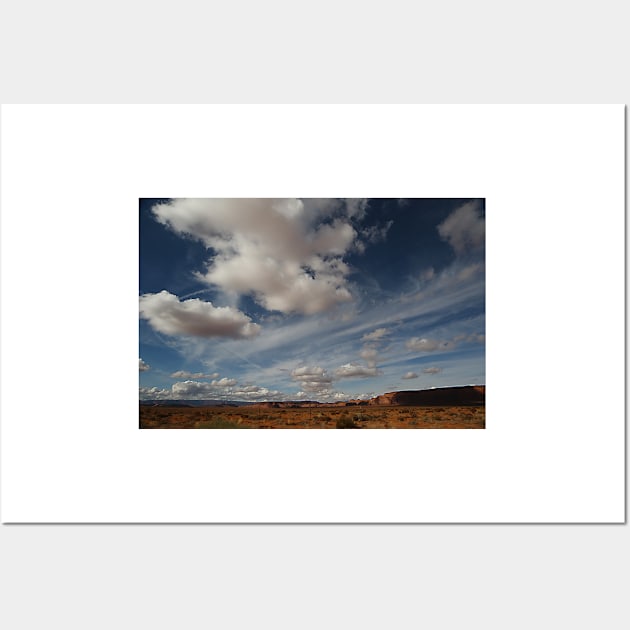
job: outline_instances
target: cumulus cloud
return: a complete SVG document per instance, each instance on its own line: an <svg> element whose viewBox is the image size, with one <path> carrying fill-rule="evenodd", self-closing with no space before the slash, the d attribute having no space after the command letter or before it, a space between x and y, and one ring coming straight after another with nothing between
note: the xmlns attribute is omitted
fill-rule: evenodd
<svg viewBox="0 0 630 630"><path fill-rule="evenodd" d="M299 391L295 394L294 399L297 400L309 400L313 398L313 394L312 392L304 391Z"/></svg>
<svg viewBox="0 0 630 630"><path fill-rule="evenodd" d="M420 376L416 373L411 371L409 372L408 372L402 376L402 379L407 380L416 379Z"/></svg>
<svg viewBox="0 0 630 630"><path fill-rule="evenodd" d="M283 392L256 385L237 385L237 380L224 378L210 382L200 382L190 380L174 383L170 389L160 389L156 387L148 388L144 387L139 390L141 400L163 400L167 399L180 400L198 400L211 399L227 401L231 400L251 402L276 400L280 401L289 399Z"/></svg>
<svg viewBox="0 0 630 630"><path fill-rule="evenodd" d="M294 369L291 373L291 376L294 381L298 382L303 391L309 393L323 395L330 393L332 388L332 376L328 374L325 369L317 366L305 366Z"/></svg>
<svg viewBox="0 0 630 630"><path fill-rule="evenodd" d="M437 367L428 367L430 368L425 368L421 371L426 374L435 374L439 373L443 370L442 369Z"/></svg>
<svg viewBox="0 0 630 630"><path fill-rule="evenodd" d="M287 396L283 392L276 390L271 390L265 387L252 385L250 386L243 386L230 391L230 397L236 400L255 402L258 401L279 401L286 400Z"/></svg>
<svg viewBox="0 0 630 630"><path fill-rule="evenodd" d="M371 391L372 392L365 392L355 395L352 396L353 399L358 400L368 400L377 396L379 393Z"/></svg>
<svg viewBox="0 0 630 630"><path fill-rule="evenodd" d="M383 373L375 367L370 367L354 363L350 363L341 366L335 370L335 378L363 378L374 377Z"/></svg>
<svg viewBox="0 0 630 630"><path fill-rule="evenodd" d="M330 390L320 393L315 392L317 396L313 396L314 392L304 391L300 391L292 396L292 400L311 400L315 398L322 402L332 402L345 401L350 398L346 393L334 390Z"/></svg>
<svg viewBox="0 0 630 630"><path fill-rule="evenodd" d="M152 207L157 220L177 233L201 240L211 252L206 271L199 278L229 293L250 295L264 308L285 313L312 314L327 311L340 304L353 300L346 278L350 270L343 258L361 239L351 222L363 216L367 201L361 200L239 199L178 199Z"/></svg>
<svg viewBox="0 0 630 630"><path fill-rule="evenodd" d="M147 319L152 327L159 332L172 336L183 335L202 337L252 338L260 333L260 326L252 322L250 318L243 313L231 307L215 307L212 303L194 299L180 301L178 297L166 291L155 294L145 294L140 297L140 314L142 318Z"/></svg>
<svg viewBox="0 0 630 630"><path fill-rule="evenodd" d="M232 393L228 390L237 384L237 380L233 379L223 378L209 382L203 382L188 380L181 382L177 382L173 384L171 389L173 394L173 398L197 398L214 397L219 394Z"/></svg>
<svg viewBox="0 0 630 630"><path fill-rule="evenodd" d="M215 379L220 375L217 373L207 374L200 372L193 373L182 370L171 373L170 376L172 378L180 378L187 379L206 378Z"/></svg>
<svg viewBox="0 0 630 630"><path fill-rule="evenodd" d="M361 339L363 341L378 341L380 340L389 333L388 329L384 328L378 328L372 332L364 335Z"/></svg>
<svg viewBox="0 0 630 630"><path fill-rule="evenodd" d="M140 358L139 359L139 371L146 371L150 370L150 366L146 363Z"/></svg>
<svg viewBox="0 0 630 630"><path fill-rule="evenodd" d="M366 361L367 365L371 368L375 367L377 362L379 353L377 349L369 346L365 346L360 352L360 356Z"/></svg>
<svg viewBox="0 0 630 630"><path fill-rule="evenodd" d="M472 201L464 204L451 213L442 223L438 225L438 232L442 239L448 242L457 254L460 255L470 251L481 249L483 247L485 239L485 218L481 216L479 205L478 201Z"/></svg>
<svg viewBox="0 0 630 630"><path fill-rule="evenodd" d="M139 387L139 396L141 400L159 400L168 399L172 398L172 394L171 390L161 389L154 387Z"/></svg>
<svg viewBox="0 0 630 630"><path fill-rule="evenodd" d="M217 380L213 380L211 383L212 386L218 388L225 388L232 387L237 384L237 380L224 377L224 378Z"/></svg>
<svg viewBox="0 0 630 630"><path fill-rule="evenodd" d="M203 398L207 396L209 397L216 393L216 389L210 383L189 380L181 382L177 382L172 385L173 398Z"/></svg>
<svg viewBox="0 0 630 630"><path fill-rule="evenodd" d="M345 210L346 214L350 217L362 218L365 214L368 204L368 200L364 198L356 198L352 199L345 199Z"/></svg>
<svg viewBox="0 0 630 630"><path fill-rule="evenodd" d="M315 367L305 366L294 369L291 373L292 379L299 381L331 382L332 379L325 369L317 366Z"/></svg>

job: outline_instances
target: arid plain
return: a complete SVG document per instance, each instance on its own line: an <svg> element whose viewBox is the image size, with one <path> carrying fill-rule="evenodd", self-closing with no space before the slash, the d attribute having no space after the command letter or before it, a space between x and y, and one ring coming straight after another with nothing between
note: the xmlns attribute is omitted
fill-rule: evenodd
<svg viewBox="0 0 630 630"><path fill-rule="evenodd" d="M328 429L345 428L370 429L485 429L485 406L449 406L443 407L409 406L328 407L269 408L255 405L234 407L230 406L194 407L154 406L140 405L140 428L147 429Z"/></svg>

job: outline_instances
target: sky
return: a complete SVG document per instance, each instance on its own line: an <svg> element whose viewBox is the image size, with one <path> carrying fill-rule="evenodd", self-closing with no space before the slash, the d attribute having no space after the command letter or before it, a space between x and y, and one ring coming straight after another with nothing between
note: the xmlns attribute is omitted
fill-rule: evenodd
<svg viewBox="0 0 630 630"><path fill-rule="evenodd" d="M485 383L485 201L481 199L140 199L139 370L140 400L189 399L256 401L309 400L324 402L369 398L387 392Z"/></svg>

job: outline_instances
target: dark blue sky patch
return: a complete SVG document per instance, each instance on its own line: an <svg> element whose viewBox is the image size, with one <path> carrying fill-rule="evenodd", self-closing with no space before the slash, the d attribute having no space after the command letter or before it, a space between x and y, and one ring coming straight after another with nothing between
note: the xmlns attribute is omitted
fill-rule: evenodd
<svg viewBox="0 0 630 630"><path fill-rule="evenodd" d="M369 204L362 226L384 226L392 222L385 239L369 245L363 254L352 253L348 258L348 262L355 269L351 279L361 284L368 284L364 278L369 278L384 290L393 293L408 287L410 278L419 279L422 273L432 268L437 274L455 261L455 255L451 247L438 235L437 226L444 221L455 208L470 200L432 199L411 199L402 201L393 199L372 199Z"/></svg>
<svg viewBox="0 0 630 630"><path fill-rule="evenodd" d="M159 292L164 289L181 296L200 289L207 289L207 286L192 276L195 271L203 272L205 268L204 264L208 257L206 247L199 241L178 236L166 227L157 222L150 211L154 204L168 201L163 199L140 199L140 226L139 233L140 265L139 294Z"/></svg>

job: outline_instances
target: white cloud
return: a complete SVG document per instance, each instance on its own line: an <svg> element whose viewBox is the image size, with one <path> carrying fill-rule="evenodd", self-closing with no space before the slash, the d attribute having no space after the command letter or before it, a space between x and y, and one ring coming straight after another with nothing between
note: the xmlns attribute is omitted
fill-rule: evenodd
<svg viewBox="0 0 630 630"><path fill-rule="evenodd" d="M212 397L216 392L216 388L211 385L210 383L188 380L181 382L177 382L172 385L172 390L173 398L197 398Z"/></svg>
<svg viewBox="0 0 630 630"><path fill-rule="evenodd" d="M380 340L389 333L388 328L378 328L372 332L364 335L361 339L363 341L376 341Z"/></svg>
<svg viewBox="0 0 630 630"><path fill-rule="evenodd" d="M325 369L317 366L313 367L309 366L304 366L293 370L290 375L294 381L298 382L303 391L308 393L315 394L322 396L331 393L332 387L332 378Z"/></svg>
<svg viewBox="0 0 630 630"><path fill-rule="evenodd" d="M251 402L276 400L278 401L287 400L287 396L282 392L275 390L269 390L269 388L252 385L254 386L245 386L231 390L229 394L231 399L242 401L247 401Z"/></svg>
<svg viewBox="0 0 630 630"><path fill-rule="evenodd" d="M218 381L204 382L189 380L174 383L171 387L173 398L212 398L224 394L229 393L230 388L238 383L235 379L222 378Z"/></svg>
<svg viewBox="0 0 630 630"><path fill-rule="evenodd" d="M442 239L448 242L458 255L464 254L468 251L477 250L483 247L485 240L485 218L481 216L479 209L479 205L477 201L472 201L464 204L451 213L438 227L438 232Z"/></svg>
<svg viewBox="0 0 630 630"><path fill-rule="evenodd" d="M346 393L333 390L323 391L325 392L300 391L291 397L291 400L312 400L315 398L321 402L335 402L348 400L350 398Z"/></svg>
<svg viewBox="0 0 630 630"><path fill-rule="evenodd" d="M326 383L332 382L332 378L325 369L317 366L313 367L305 366L294 369L291 373L293 380L302 382L304 381Z"/></svg>
<svg viewBox="0 0 630 630"><path fill-rule="evenodd" d="M406 342L406 346L408 349L420 352L424 352L445 351L455 349L455 343L452 341L442 341L431 339L415 337Z"/></svg>
<svg viewBox="0 0 630 630"><path fill-rule="evenodd" d="M260 386L254 385L243 385L238 388L238 391L243 393L250 394L256 394L260 393L264 391L269 391L268 389Z"/></svg>
<svg viewBox="0 0 630 630"><path fill-rule="evenodd" d="M350 397L349 396L343 392L334 392L336 393L332 394L332 398L337 401L342 401L346 400Z"/></svg>
<svg viewBox="0 0 630 630"><path fill-rule="evenodd" d="M454 277L457 282L465 282L473 278L479 274L484 271L485 267L482 263L475 263L466 266L458 270Z"/></svg>
<svg viewBox="0 0 630 630"><path fill-rule="evenodd" d="M341 366L335 370L334 374L336 378L361 378L374 377L382 374L382 372L375 367L369 367L354 363L350 363Z"/></svg>
<svg viewBox="0 0 630 630"><path fill-rule="evenodd" d="M428 367L430 368L425 368L421 371L426 374L435 374L439 373L443 370L442 369L437 367Z"/></svg>
<svg viewBox="0 0 630 630"><path fill-rule="evenodd" d="M407 380L416 379L420 376L416 373L411 371L409 372L408 372L402 376L402 379Z"/></svg>
<svg viewBox="0 0 630 630"><path fill-rule="evenodd" d="M213 380L210 385L217 388L227 388L232 387L237 384L237 379L230 379L225 377L219 380Z"/></svg>
<svg viewBox="0 0 630 630"><path fill-rule="evenodd" d="M376 365L379 353L377 349L373 347L368 346L364 346L364 348L360 351L360 355L366 362L369 368L374 368Z"/></svg>
<svg viewBox="0 0 630 630"><path fill-rule="evenodd" d="M172 378L178 378L189 379L206 378L215 379L220 375L216 372L211 374L200 373L202 372L193 373L182 370L171 373L170 376Z"/></svg>
<svg viewBox="0 0 630 630"><path fill-rule="evenodd" d="M140 358L139 359L139 371L146 371L150 370L150 366L146 363Z"/></svg>
<svg viewBox="0 0 630 630"><path fill-rule="evenodd" d="M353 199L345 199L345 213L350 217L362 218L365 214L368 204L368 200L364 198L355 198Z"/></svg>
<svg viewBox="0 0 630 630"><path fill-rule="evenodd" d="M216 337L249 338L256 336L260 331L260 325L251 322L251 319L241 312L231 307L216 307L210 302L205 302L196 298L182 301L177 296L165 291L155 294L145 294L140 297L140 315L149 322L154 329L165 334L174 336L183 335L202 337Z"/></svg>
<svg viewBox="0 0 630 630"><path fill-rule="evenodd" d="M139 398L142 400L159 400L172 398L172 394L171 390L161 389L156 387L139 387Z"/></svg>
<svg viewBox="0 0 630 630"><path fill-rule="evenodd" d="M299 391L295 394L294 399L297 400L309 400L313 398L312 392L303 391Z"/></svg>
<svg viewBox="0 0 630 630"><path fill-rule="evenodd" d="M353 399L358 400L368 400L375 397L380 394L376 392L370 391L372 392L366 392L358 394L352 396Z"/></svg>
<svg viewBox="0 0 630 630"><path fill-rule="evenodd" d="M316 382L310 382L304 381L299 383L303 390L311 394L315 394L318 396L325 396L331 393L332 389L331 385L328 385Z"/></svg>
<svg viewBox="0 0 630 630"><path fill-rule="evenodd" d="M485 340L485 334L472 333L474 334L461 334L454 337L450 340L439 340L415 337L407 341L406 346L408 349L420 352L449 351L454 349L461 343L483 343Z"/></svg>
<svg viewBox="0 0 630 630"><path fill-rule="evenodd" d="M229 378L223 378L209 383L204 383L197 381L184 381L172 384L171 390L159 390L166 393L161 398L172 398L176 400L201 400L205 399L254 401L267 400L286 400L286 394L257 385L238 385L237 379ZM145 396L150 398L153 396Z"/></svg>
<svg viewBox="0 0 630 630"><path fill-rule="evenodd" d="M228 293L251 295L261 305L269 310L310 314L327 311L339 304L353 300L346 277L350 271L342 257L350 251L358 237L351 220L362 215L365 209L366 200L230 199L178 199L154 206L153 211L158 221L180 234L200 239L213 253L206 270L198 277Z"/></svg>

